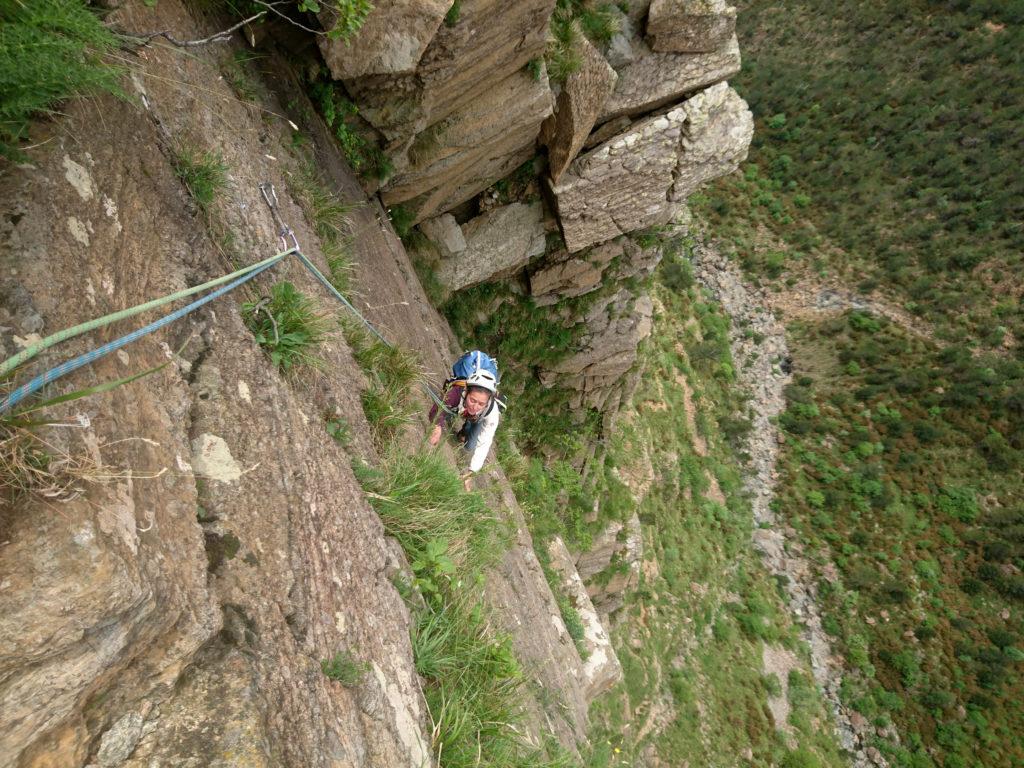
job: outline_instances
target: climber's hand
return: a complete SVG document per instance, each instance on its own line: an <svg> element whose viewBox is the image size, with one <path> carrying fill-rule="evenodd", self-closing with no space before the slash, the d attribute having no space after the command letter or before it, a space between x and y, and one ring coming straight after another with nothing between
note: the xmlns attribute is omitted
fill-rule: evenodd
<svg viewBox="0 0 1024 768"><path fill-rule="evenodd" d="M442 433L442 429L441 425L435 425L431 433L429 438L429 442L432 447L436 447L441 439Z"/></svg>

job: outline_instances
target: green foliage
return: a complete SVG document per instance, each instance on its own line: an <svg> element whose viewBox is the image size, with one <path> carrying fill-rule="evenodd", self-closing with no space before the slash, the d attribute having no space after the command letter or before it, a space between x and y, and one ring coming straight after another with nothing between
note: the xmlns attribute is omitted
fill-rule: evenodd
<svg viewBox="0 0 1024 768"><path fill-rule="evenodd" d="M248 71L249 63L261 57L247 50L239 50L234 52L221 68L225 79L243 101L254 102L260 97L260 87Z"/></svg>
<svg viewBox="0 0 1024 768"><path fill-rule="evenodd" d="M273 365L283 373L288 374L302 368L320 369L324 363L317 353L317 347L330 337L333 327L332 320L320 311L315 301L298 291L292 283L284 281L273 285L269 298L242 303L242 314L246 324L253 333L257 342L267 353Z"/></svg>
<svg viewBox="0 0 1024 768"><path fill-rule="evenodd" d="M352 271L353 267L350 253L351 233L349 218L352 208L327 188L311 162L306 162L294 173L289 176L289 186L320 239L321 248L328 266L328 278L336 290L347 296L351 289Z"/></svg>
<svg viewBox="0 0 1024 768"><path fill-rule="evenodd" d="M175 150L172 162L176 176L183 182L202 211L208 212L210 207L227 183L227 167L219 153L199 150L190 147L182 146Z"/></svg>
<svg viewBox="0 0 1024 768"><path fill-rule="evenodd" d="M81 0L35 0L21 3L15 0L0 5L0 111L0 157L17 158L21 156L17 146L27 138L30 119L53 112L60 103L70 98L110 93L121 95L119 82L124 69L113 63L113 54L118 48L117 38L102 25L97 15Z"/></svg>
<svg viewBox="0 0 1024 768"><path fill-rule="evenodd" d="M324 675L330 679L341 683L346 687L356 687L361 683L366 674L370 669L370 664L359 660L347 651L339 651L330 659L321 660L321 668Z"/></svg>
<svg viewBox="0 0 1024 768"><path fill-rule="evenodd" d="M387 344L373 335L355 318L345 314L340 321L343 332L356 360L370 380L370 386L362 394L362 404L378 447L386 447L394 438L400 429L410 422L416 408L412 396L414 387L421 378L421 370L415 358L405 350Z"/></svg>
<svg viewBox="0 0 1024 768"><path fill-rule="evenodd" d="M340 91L340 86L330 79L322 77L309 82L310 97L318 108L327 126L333 129L334 135L350 167L362 178L383 181L393 175L393 165L374 140L368 138L369 129L357 121L359 108Z"/></svg>
<svg viewBox="0 0 1024 768"><path fill-rule="evenodd" d="M397 204L388 208L388 215L396 233L403 242L407 241L412 232L412 227L415 220L415 213L402 204Z"/></svg>
<svg viewBox="0 0 1024 768"><path fill-rule="evenodd" d="M456 472L443 457L429 452L408 456L393 449L377 469L360 468L359 476L388 533L398 540L412 565L422 601L412 603L414 618L412 641L416 669L424 681L424 694L432 723L432 749L439 768L458 768L487 765L503 768L553 768L558 764L524 742L520 736L523 676L507 636L496 633L487 611L479 601L480 570L500 556L506 534L504 525L488 508L479 494L466 493Z"/></svg>
<svg viewBox="0 0 1024 768"><path fill-rule="evenodd" d="M329 436L342 447L346 447L351 443L352 437L351 427L347 420L340 416L330 416L325 419L325 428Z"/></svg>
<svg viewBox="0 0 1024 768"><path fill-rule="evenodd" d="M328 38L334 40L349 41L361 28L374 7L371 0L298 0L298 10L318 14L325 10L330 10L334 23L327 31Z"/></svg>
<svg viewBox="0 0 1024 768"><path fill-rule="evenodd" d="M533 58L527 64L527 70L535 82L540 82L545 74L545 63L543 58Z"/></svg>
<svg viewBox="0 0 1024 768"><path fill-rule="evenodd" d="M454 27L458 23L461 12L461 0L453 0L452 4L444 18L445 25L449 27Z"/></svg>

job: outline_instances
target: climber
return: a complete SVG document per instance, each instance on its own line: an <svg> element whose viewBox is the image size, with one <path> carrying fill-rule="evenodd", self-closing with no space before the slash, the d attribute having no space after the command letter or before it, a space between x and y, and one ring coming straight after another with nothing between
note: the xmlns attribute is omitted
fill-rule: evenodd
<svg viewBox="0 0 1024 768"><path fill-rule="evenodd" d="M444 410L434 405L429 414L430 422L434 425L429 437L430 446L437 446L445 431L452 429L455 417L463 418L462 424L456 436L469 456L469 469L461 478L467 491L471 490L472 478L483 467L498 426L502 404L498 396L498 372L496 362L483 352L473 351L464 354L453 365L451 377L444 384Z"/></svg>

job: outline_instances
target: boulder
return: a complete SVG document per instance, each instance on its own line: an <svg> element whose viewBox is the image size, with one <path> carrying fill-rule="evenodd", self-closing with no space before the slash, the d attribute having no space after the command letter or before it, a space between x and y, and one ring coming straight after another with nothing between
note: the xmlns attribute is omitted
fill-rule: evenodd
<svg viewBox="0 0 1024 768"><path fill-rule="evenodd" d="M684 213L685 200L701 183L734 170L745 157L753 131L752 116L744 101L726 83L719 83L677 106L633 124L623 133L578 158L558 183L551 186L567 248L573 253L624 233L670 222Z"/></svg>
<svg viewBox="0 0 1024 768"><path fill-rule="evenodd" d="M401 203L412 211L415 222L446 211L476 195L526 161L534 152L534 144L542 122L552 111L551 95L546 82L535 80L528 72L519 71L497 83L487 92L417 135L407 151L407 167L394 175L380 192L386 206Z"/></svg>
<svg viewBox="0 0 1024 768"><path fill-rule="evenodd" d="M544 265L529 276L530 292L538 306L550 305L562 299L583 295L600 287L605 269L616 256L621 256L623 252L622 243L610 242L595 247L585 253L573 255L564 250L560 250L545 260Z"/></svg>
<svg viewBox="0 0 1024 768"><path fill-rule="evenodd" d="M671 195L673 201L683 201L707 181L733 172L746 157L753 134L753 117L745 101L725 83L719 83L698 94L682 105L687 114L679 162Z"/></svg>
<svg viewBox="0 0 1024 768"><path fill-rule="evenodd" d="M623 606L627 592L638 585L643 558L643 547L642 528L638 517L635 512L627 522L614 521L595 539L590 550L577 557L576 568L580 576L587 584L588 595L599 612L605 615L613 613ZM601 577L611 569L613 573Z"/></svg>
<svg viewBox="0 0 1024 768"><path fill-rule="evenodd" d="M442 257L435 274L439 282L452 292L521 270L534 257L544 253L545 237L541 202L530 204L514 203L495 209L466 223L461 229L465 244L463 250L446 254L442 250Z"/></svg>
<svg viewBox="0 0 1024 768"><path fill-rule="evenodd" d="M673 207L668 200L678 159L680 139L686 114L681 106L633 124L628 130L578 158L557 184L551 186L567 248L571 253L608 240L623 233L667 222L672 217Z"/></svg>
<svg viewBox="0 0 1024 768"><path fill-rule="evenodd" d="M740 70L741 59L737 41L734 36L716 50L708 53L654 53L641 41L636 46L640 52L635 61L618 70L619 78L599 120L603 122L622 115L632 116L649 112L669 104L710 85L726 80Z"/></svg>
<svg viewBox="0 0 1024 768"><path fill-rule="evenodd" d="M623 679L623 671L608 634L590 598L568 550L561 538L556 535L548 545L551 566L559 576L562 590L578 613L584 630L582 643L587 653L583 665L584 688L588 703Z"/></svg>
<svg viewBox="0 0 1024 768"><path fill-rule="evenodd" d="M582 64L579 70L568 77L557 98L554 114L545 121L545 142L548 148L549 170L551 176L556 182L582 147L614 86L618 76L597 49L585 37L579 36L579 42Z"/></svg>
<svg viewBox="0 0 1024 768"><path fill-rule="evenodd" d="M441 216L423 221L420 225L421 232L435 245L442 256L452 256L462 252L466 249L467 245L462 229L451 214L442 214Z"/></svg>
<svg viewBox="0 0 1024 768"><path fill-rule="evenodd" d="M736 20L736 9L727 5L726 0L652 0L646 30L646 38L652 50L660 52L695 53L713 52L718 49L735 34Z"/></svg>
<svg viewBox="0 0 1024 768"><path fill-rule="evenodd" d="M335 79L342 80L367 75L408 73L414 71L428 45L436 34L451 4L451 0L375 0L372 9L360 29L347 41L320 36L318 42L325 61ZM331 29L337 21L337 11L328 9L318 15L325 29Z"/></svg>

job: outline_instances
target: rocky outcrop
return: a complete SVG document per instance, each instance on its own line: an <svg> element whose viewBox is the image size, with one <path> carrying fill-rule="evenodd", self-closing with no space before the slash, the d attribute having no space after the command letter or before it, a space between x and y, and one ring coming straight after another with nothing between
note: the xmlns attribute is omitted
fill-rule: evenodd
<svg viewBox="0 0 1024 768"><path fill-rule="evenodd" d="M471 198L519 166L534 154L534 143L542 123L551 113L552 104L550 92L545 82L535 80L528 72L520 71L497 83L487 92L417 135L407 152L408 165L390 180L380 194L386 206L401 203L413 213L415 222L441 213Z"/></svg>
<svg viewBox="0 0 1024 768"><path fill-rule="evenodd" d="M166 367L143 380L70 405L60 416L81 429L53 428L47 439L93 461L103 482L84 483L82 496L64 501L28 499L1 511L4 544L0 551L0 763L37 766L215 764L223 754L251 765L322 766L418 766L430 761L430 743L409 641L409 615L390 578L400 567L350 468L350 457L324 433L320 414L342 406L356 433L365 434L358 399L362 378L341 338L333 339L323 352L333 374L329 379L286 382L269 364L240 317L237 294L86 368L53 393L112 380L162 364ZM46 333L209 279L228 267L160 148L173 138L220 151L233 176L216 209L246 260L277 250L276 230L256 185L265 178L276 183L285 215L310 258L324 266L315 235L289 196L279 159L287 156L291 130L283 123L263 123L234 98L209 60L154 47L132 79L138 101L103 100L104 131L90 130L97 105L71 104L30 165L10 169L0 184L5 210L18 212L3 222L3 280L15 284ZM371 669L361 684L350 689L323 676L320 661L347 650ZM146 14L153 23L194 38L202 35L179 4L170 0ZM275 272L311 295L323 295L296 263L284 263ZM61 349L64 354L82 352L96 341L82 338ZM210 125L231 127L211 136Z"/></svg>
<svg viewBox="0 0 1024 768"><path fill-rule="evenodd" d="M619 78L613 92L605 104L598 122L603 122L622 115L634 116L655 110L716 83L726 80L740 70L740 54L737 41L734 37L711 53L652 53L642 41L636 41L635 61L618 70Z"/></svg>
<svg viewBox="0 0 1024 768"><path fill-rule="evenodd" d="M569 76L558 95L553 115L544 122L541 140L548 148L549 175L556 182L583 146L617 80L617 75L601 54L586 38L581 36L578 43L582 63L580 69Z"/></svg>
<svg viewBox="0 0 1024 768"><path fill-rule="evenodd" d="M736 9L727 5L726 0L653 0L650 7L646 29L646 38L653 51L664 52L691 53L713 52L729 41L735 33L736 21Z"/></svg>
<svg viewBox="0 0 1024 768"><path fill-rule="evenodd" d="M632 390L634 378L627 375L636 360L636 345L650 333L652 309L650 298L640 290L625 284L630 278L643 278L650 274L661 260L662 252L657 245L645 248L625 236L578 254L571 254L561 250L547 256L531 274L529 280L531 294L538 306L552 306L552 312L562 315L567 326L574 326L575 352L554 364L542 366L538 373L542 384L575 391L571 403L573 408L592 407L615 413L621 398ZM590 300L585 295L603 287L609 286ZM580 304L565 300L582 297ZM623 287L611 290L618 283Z"/></svg>
<svg viewBox="0 0 1024 768"><path fill-rule="evenodd" d="M553 0L529 0L513 3L496 0L462 0L456 24L442 24L412 72L399 75L374 75L344 79L345 86L359 107L361 115L385 136L395 173L383 189L382 196L387 205L403 202L416 213L416 221L440 213L475 195L531 156L541 122L551 113L551 94L542 71L539 81L524 69L528 61L542 57Z"/></svg>
<svg viewBox="0 0 1024 768"><path fill-rule="evenodd" d="M619 682L623 675L621 666L608 634L601 621L566 546L560 537L556 536L547 544L551 566L560 578L563 592L579 615L584 631L582 642L585 653L583 672L586 696L589 702Z"/></svg>
<svg viewBox="0 0 1024 768"><path fill-rule="evenodd" d="M576 558L576 568L580 577L587 585L587 592L597 610L606 616L619 610L623 606L627 593L638 585L643 556L642 528L638 517L635 513L626 523L615 521L609 524L592 543L591 547Z"/></svg>
<svg viewBox="0 0 1024 768"><path fill-rule="evenodd" d="M367 75L402 74L414 71L427 47L437 32L451 4L451 0L375 0L363 26L347 40L318 37L318 42L325 62L336 80L343 80ZM333 28L337 20L337 11L329 9L329 4L319 16L325 29Z"/></svg>
<svg viewBox="0 0 1024 768"><path fill-rule="evenodd" d="M441 257L434 275L447 290L455 291L510 274L523 268L533 258L544 252L545 238L542 205L537 202L532 204L515 203L497 208L471 220L460 227L450 215L433 222L422 230L429 236L432 232L438 239L435 243Z"/></svg>
<svg viewBox="0 0 1024 768"><path fill-rule="evenodd" d="M698 94L681 105L631 125L625 132L577 159L560 182L551 186L568 250L574 252L624 233L667 223L679 216L687 198L705 181L734 170L746 155L753 129L752 117L744 101L726 83L720 83Z"/></svg>

